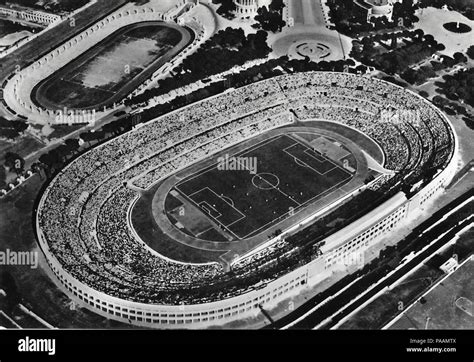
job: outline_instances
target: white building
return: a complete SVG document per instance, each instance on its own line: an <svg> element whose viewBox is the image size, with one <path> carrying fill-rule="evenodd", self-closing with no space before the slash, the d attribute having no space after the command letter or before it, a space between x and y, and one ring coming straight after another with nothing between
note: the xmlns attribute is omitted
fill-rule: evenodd
<svg viewBox="0 0 474 362"><path fill-rule="evenodd" d="M21 20L35 23L45 25L49 25L56 22L61 21L61 16L59 15L49 13L26 8L18 8L0 7L0 16L4 16Z"/></svg>
<svg viewBox="0 0 474 362"><path fill-rule="evenodd" d="M372 18L386 16L389 21L392 21L393 9L393 4L399 2L400 4L403 0L359 0L355 2L355 3L367 11L368 22ZM413 2L415 3L418 1L416 0Z"/></svg>
<svg viewBox="0 0 474 362"><path fill-rule="evenodd" d="M234 2L236 6L236 10L235 12L238 17L246 17L250 16L251 17L255 16L257 13L258 8L265 6L268 8L272 1L273 0L234 0Z"/></svg>
<svg viewBox="0 0 474 362"><path fill-rule="evenodd" d="M454 258L450 258L444 263L440 266L440 270L447 274L451 273L455 271L459 265L457 260Z"/></svg>

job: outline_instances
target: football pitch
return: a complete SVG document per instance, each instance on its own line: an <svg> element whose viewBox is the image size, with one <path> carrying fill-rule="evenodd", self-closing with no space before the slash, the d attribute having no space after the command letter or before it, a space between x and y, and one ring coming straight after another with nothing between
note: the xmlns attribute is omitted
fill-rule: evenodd
<svg viewBox="0 0 474 362"><path fill-rule="evenodd" d="M355 162L354 156L342 145L325 137L317 136L309 142L308 135L294 133L276 136L235 154L222 156L217 162L191 175L176 185L174 189L179 195L184 204L188 203L201 211L202 215L210 220L209 224L217 225L218 230L238 240L249 238L293 215L311 203L330 194L348 183L355 176L355 170L348 165ZM172 214L186 227L185 221L179 219L179 213Z"/></svg>

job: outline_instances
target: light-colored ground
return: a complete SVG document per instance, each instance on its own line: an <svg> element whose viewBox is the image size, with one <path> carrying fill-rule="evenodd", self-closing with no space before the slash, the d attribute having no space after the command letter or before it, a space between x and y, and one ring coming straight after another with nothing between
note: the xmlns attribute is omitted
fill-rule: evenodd
<svg viewBox="0 0 474 362"><path fill-rule="evenodd" d="M284 20L288 23L291 18L295 21L293 27L286 26L281 33L273 34L269 35L269 42L273 50L273 54L278 57L284 55L288 55L292 58L301 59L305 58L296 51L300 45L304 43L315 49L319 44L329 48L329 55L321 59L321 52L317 51L305 53L314 61L326 60L326 61L342 59L348 55L352 47L351 39L345 36L338 34L338 32L327 28L328 23L325 16L321 0L290 0L287 5L289 6L288 13L289 18ZM325 50L322 54L326 54Z"/></svg>
<svg viewBox="0 0 474 362"><path fill-rule="evenodd" d="M20 40L30 36L34 34L26 30L22 31L13 33L0 38L0 47L6 47L10 46Z"/></svg>
<svg viewBox="0 0 474 362"><path fill-rule="evenodd" d="M202 3L207 5L206 6L211 9L215 15L216 27L216 31L223 30L229 27L236 29L240 28L243 29L246 35L253 33L258 31L251 26L257 22L253 19L242 19L236 18L229 20L221 16L216 13L217 9L221 6L218 4L213 4L211 0L203 0Z"/></svg>
<svg viewBox="0 0 474 362"><path fill-rule="evenodd" d="M470 161L474 159L474 130L468 128L463 120L459 117L453 116L449 116L449 118L454 127L455 131L459 138L459 145L460 165L464 166Z"/></svg>
<svg viewBox="0 0 474 362"><path fill-rule="evenodd" d="M461 297L466 298L474 303L474 258L472 258L457 270L445 280L423 297L426 301L425 304L418 303L406 311L402 317L393 325L389 328L394 329L474 329L474 316L465 312L456 306L456 301ZM474 313L474 308L471 303L470 313Z"/></svg>
<svg viewBox="0 0 474 362"><path fill-rule="evenodd" d="M446 49L440 53L451 56L456 52L465 52L468 47L474 44L474 25L474 21L470 20L458 12L452 11L447 11L430 7L417 11L416 15L420 18L420 21L415 24L415 29L422 29L427 34L432 34L435 40L445 45ZM459 21L466 24L472 28L473 30L468 33L460 34L448 31L443 26L444 23L453 22L457 22Z"/></svg>
<svg viewBox="0 0 474 362"><path fill-rule="evenodd" d="M165 12L172 8L177 6L179 2L179 0L150 0L145 4L142 5L152 7L156 9L161 12Z"/></svg>

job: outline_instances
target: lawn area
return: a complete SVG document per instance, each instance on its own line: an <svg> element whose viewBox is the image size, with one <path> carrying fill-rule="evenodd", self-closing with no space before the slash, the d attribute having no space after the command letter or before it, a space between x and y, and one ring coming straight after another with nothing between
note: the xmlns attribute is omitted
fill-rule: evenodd
<svg viewBox="0 0 474 362"><path fill-rule="evenodd" d="M472 31L467 33L455 33L448 30L443 26L445 23L452 22L457 23L458 21L465 24L471 28L474 28L474 22L458 12L452 11L446 11L441 9L437 9L429 6L428 8L417 11L416 16L418 16L420 20L414 24L415 29L422 29L427 34L431 34L437 42L444 44L446 48L445 50L440 52L441 53L452 57L454 53L459 52L464 53L468 47L472 45L473 34Z"/></svg>
<svg viewBox="0 0 474 362"><path fill-rule="evenodd" d="M32 153L39 150L45 146L37 139L30 136L24 136L12 142L7 142L0 139L0 163L4 163L4 157L7 152L11 152L19 154L21 157L25 158Z"/></svg>

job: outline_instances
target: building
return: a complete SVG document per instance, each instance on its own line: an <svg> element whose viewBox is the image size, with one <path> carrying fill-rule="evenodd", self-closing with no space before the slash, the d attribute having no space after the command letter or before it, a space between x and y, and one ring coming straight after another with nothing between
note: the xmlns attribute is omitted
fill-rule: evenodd
<svg viewBox="0 0 474 362"><path fill-rule="evenodd" d="M451 273L455 271L459 265L456 259L452 257L452 258L449 259L444 263L440 266L440 270L447 274Z"/></svg>
<svg viewBox="0 0 474 362"><path fill-rule="evenodd" d="M17 7L0 7L0 16L4 16L6 17L13 18L13 20L24 21L44 25L49 25L62 20L61 16L54 14L27 8Z"/></svg>
<svg viewBox="0 0 474 362"><path fill-rule="evenodd" d="M403 0L356 0L355 2L363 11L367 13L367 21L369 21L373 18L385 16L390 21L392 21L393 9L393 4L399 2L400 4ZM414 1L415 4L418 1Z"/></svg>
<svg viewBox="0 0 474 362"><path fill-rule="evenodd" d="M270 0L234 0L234 2L236 6L236 10L235 12L238 17L252 17L256 15L257 13L258 8L265 6L268 8L272 1Z"/></svg>
<svg viewBox="0 0 474 362"><path fill-rule="evenodd" d="M187 301L180 299L181 304L156 301L150 298L142 301L134 299L122 293L118 294L104 288L99 289L79 275L74 275L69 272L61 249L51 247L48 232L52 227L45 228L46 223L53 216L48 205L51 191L60 186L57 182L58 176L50 184L39 201L36 217L36 232L39 243L56 282L74 301L107 318L143 327L176 329L191 328L199 329L217 326L258 315L263 307L268 310L287 300L307 290L340 270L361 269L371 260L372 255L371 248L378 245L395 230L406 227L406 222L417 216L429 202L441 194L446 186L450 184L457 171L459 142L450 120L443 113L438 113L438 124L453 147L446 155L446 163L436 176L428 183L408 194L401 191L356 220L321 240L320 253L315 254L311 261L304 260L293 269L285 274L264 280L229 295L212 298L206 296L198 300ZM341 73L323 72L327 84L333 84L334 94L339 88L346 89L345 85L359 81L370 82L371 86L366 89L371 96L378 94L381 106L386 99L386 92L404 89L383 81ZM295 224L273 239L234 260L233 265L242 262L249 265L257 253L264 252L270 245L278 242L285 233L289 235L300 227L300 224ZM319 72L287 76L280 76L280 80L294 85L294 90L304 88L308 81L308 77L314 77L315 84L322 84ZM425 107L434 107L431 103L413 92L406 90L407 94L412 96ZM338 87L337 82L331 83L331 77L352 77L341 83L344 87ZM317 213L308 216L301 224L306 224L318 217ZM108 144L104 144L87 152L99 153ZM272 80L264 80L258 84L266 90ZM188 107L199 107L210 100L203 100ZM222 100L233 95L226 93L215 96ZM75 163L71 163L60 174L64 176ZM80 243L76 243L78 252L84 247ZM121 142L122 138L118 138L107 143ZM127 133L128 137L133 135L136 129ZM377 87L386 87L391 89L380 89L374 92ZM55 218L50 226L56 224ZM76 263L76 259L72 257L72 262ZM71 236L75 235L76 231L72 231Z"/></svg>

